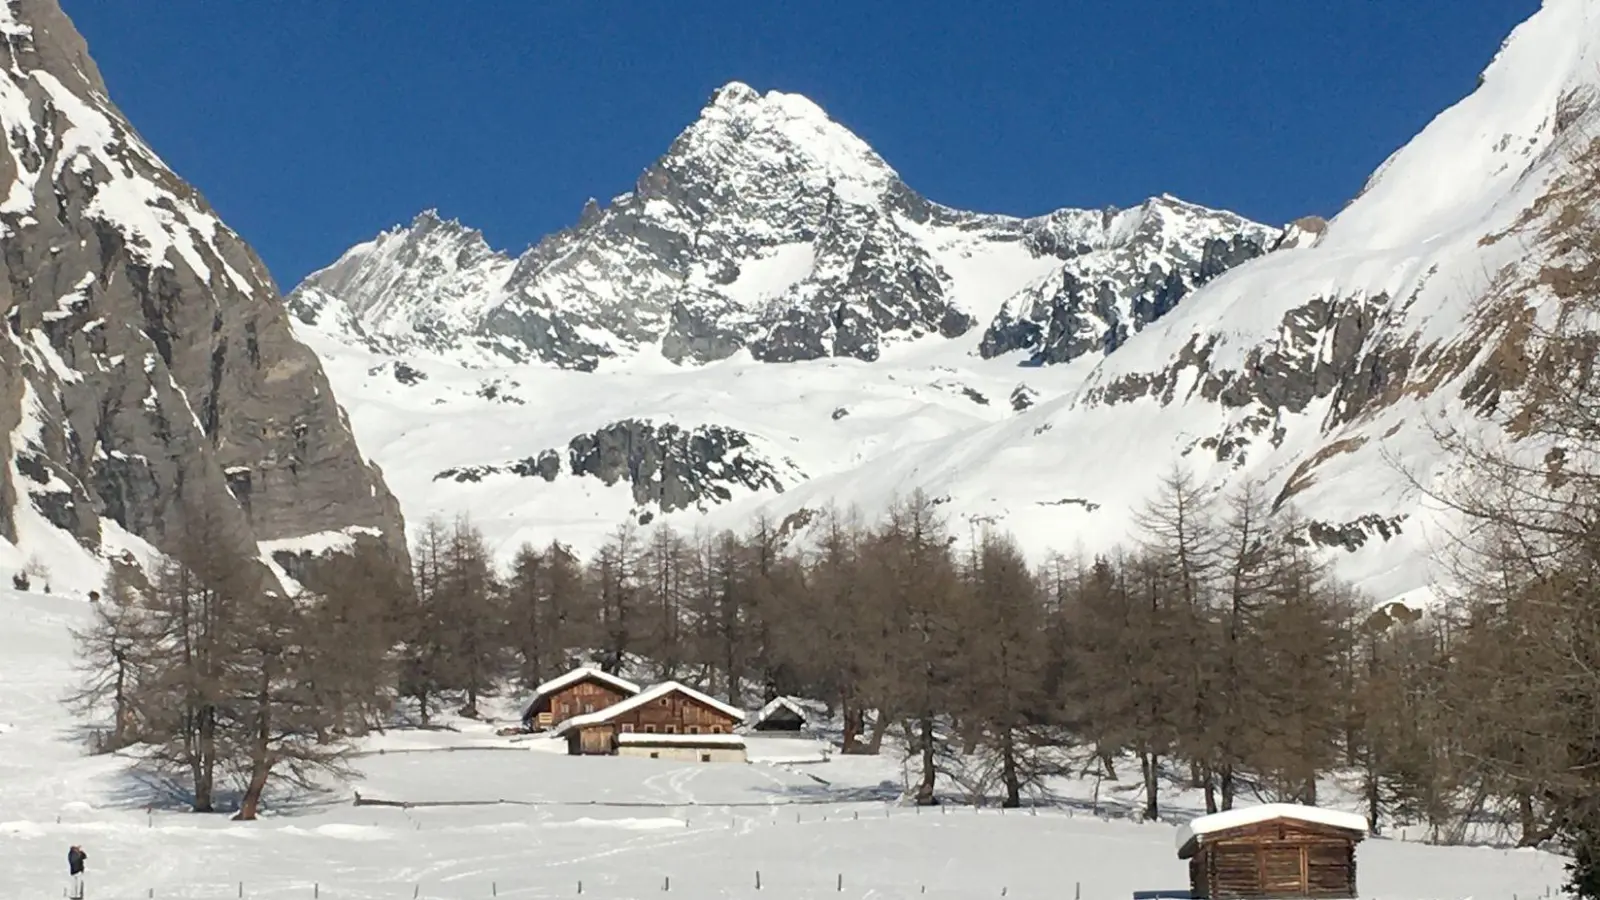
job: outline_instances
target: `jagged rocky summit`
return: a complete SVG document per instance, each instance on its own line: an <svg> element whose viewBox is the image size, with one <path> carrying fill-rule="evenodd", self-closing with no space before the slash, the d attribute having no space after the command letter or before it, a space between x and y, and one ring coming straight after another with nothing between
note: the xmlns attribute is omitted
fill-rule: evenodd
<svg viewBox="0 0 1600 900"><path fill-rule="evenodd" d="M890 344L983 331L985 356L1024 349L1052 363L1111 348L1167 311L1196 286L1279 245L1285 232L1163 196L1129 210L1065 210L1031 219L969 213L936 205L907 187L875 151L805 98L736 84L726 85L631 190L603 208L591 201L575 225L514 258L489 248L480 233L430 212L349 251L331 266L308 277L292 294L294 309L307 323L329 319L380 348L429 350L494 363L540 362L587 372L608 360L650 351L682 364L708 363L744 351L757 361L788 362L834 357L876 361ZM997 286L947 258L952 249L961 254L1008 255L1018 258ZM1013 298L1007 288L1020 272L1040 279Z"/></svg>
<svg viewBox="0 0 1600 900"><path fill-rule="evenodd" d="M0 563L16 571L31 560L56 590L97 587L106 557L171 549L186 510L204 516L217 537L251 556L338 544L365 534L400 543L401 514L378 469L363 458L316 356L296 339L279 292L256 254L220 221L202 197L167 168L116 108L82 38L54 0L0 1L0 121L5 137L0 155L0 289L5 292L6 323L0 342L0 430L11 438L7 464L0 473Z"/></svg>
<svg viewBox="0 0 1600 900"><path fill-rule="evenodd" d="M1124 210L1069 210L1023 219L948 209L918 195L870 148L804 98L728 85L625 195L586 207L576 225L515 258L490 249L476 232L430 213L352 249L291 294L298 329L322 356L364 442L384 465L408 511L469 511L507 554L521 541L560 539L592 552L623 522L741 528L760 515L800 534L830 505L856 507L869 519L915 488L930 494L959 535L984 526L1011 530L1034 557L1107 551L1135 536L1133 514L1175 464L1217 493L1254 480L1305 517L1305 537L1378 601L1426 592L1447 519L1416 490L1450 475L1435 427L1513 436L1532 347L1528 322L1583 304L1572 222L1592 221L1600 190L1600 0L1550 0L1508 39L1474 90L1389 158L1338 216L1271 227L1162 195Z"/></svg>

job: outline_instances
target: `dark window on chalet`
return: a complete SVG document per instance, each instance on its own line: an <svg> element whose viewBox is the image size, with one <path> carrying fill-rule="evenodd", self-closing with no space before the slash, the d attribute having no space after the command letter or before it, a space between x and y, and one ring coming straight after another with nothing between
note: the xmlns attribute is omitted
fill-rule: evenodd
<svg viewBox="0 0 1600 900"><path fill-rule="evenodd" d="M685 729L687 734L696 735L700 733L700 730L698 726L689 726Z"/></svg>
<svg viewBox="0 0 1600 900"><path fill-rule="evenodd" d="M660 759L660 752L651 752L648 758L655 759Z"/></svg>
<svg viewBox="0 0 1600 900"><path fill-rule="evenodd" d="M721 734L723 729L719 726L713 725L710 729L710 734Z"/></svg>
<svg viewBox="0 0 1600 900"><path fill-rule="evenodd" d="M664 733L669 734L677 734L677 726L673 724L668 724L664 726Z"/></svg>
<svg viewBox="0 0 1600 900"><path fill-rule="evenodd" d="M669 699L665 697L660 699L659 704L664 707L669 704Z"/></svg>
<svg viewBox="0 0 1600 900"><path fill-rule="evenodd" d="M644 729L645 733L653 734L657 730L653 724L645 724Z"/></svg>
<svg viewBox="0 0 1600 900"><path fill-rule="evenodd" d="M711 753L702 753L700 757L701 762L708 763L712 761Z"/></svg>

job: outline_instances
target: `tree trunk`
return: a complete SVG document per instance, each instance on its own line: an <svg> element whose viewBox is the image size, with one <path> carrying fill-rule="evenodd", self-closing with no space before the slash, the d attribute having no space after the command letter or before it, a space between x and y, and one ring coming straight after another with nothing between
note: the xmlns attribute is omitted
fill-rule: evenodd
<svg viewBox="0 0 1600 900"><path fill-rule="evenodd" d="M888 730L891 717L882 710L878 709L866 751L870 755L879 755Z"/></svg>
<svg viewBox="0 0 1600 900"><path fill-rule="evenodd" d="M1016 757L1015 734L1009 727L1002 732L1000 744L1002 759L1002 778L1007 793L1001 805L1005 808L1017 808L1021 807L1020 792L1020 781Z"/></svg>
<svg viewBox="0 0 1600 900"><path fill-rule="evenodd" d="M217 753L214 712L207 707L201 711L197 760L194 767L195 785L194 811L204 813L214 812L214 773Z"/></svg>
<svg viewBox="0 0 1600 900"><path fill-rule="evenodd" d="M1105 775L1108 780L1114 781L1118 780L1115 764L1112 754L1108 752L1102 751L1099 756Z"/></svg>
<svg viewBox="0 0 1600 900"><path fill-rule="evenodd" d="M1376 837L1380 834L1381 822L1381 807L1380 780L1378 774L1369 768L1364 785L1366 796L1368 825L1372 835Z"/></svg>
<svg viewBox="0 0 1600 900"><path fill-rule="evenodd" d="M1142 749L1139 754L1146 796L1144 815L1146 820L1157 820L1159 813L1158 799L1159 795L1159 755Z"/></svg>
<svg viewBox="0 0 1600 900"><path fill-rule="evenodd" d="M926 716L921 719L919 731L921 743L920 753L922 764L922 774L916 797L916 803L920 806L935 805L936 772L934 756L934 723L931 716Z"/></svg>
<svg viewBox="0 0 1600 900"><path fill-rule="evenodd" d="M258 686L255 729L251 750L251 775L238 812L233 818L237 821L254 821L272 766L271 742L272 698L270 687L272 674L271 656L264 656Z"/></svg>
<svg viewBox="0 0 1600 900"><path fill-rule="evenodd" d="M1518 807L1521 832L1517 847L1535 847L1554 837L1554 829L1540 822L1536 813L1532 795L1525 790L1518 795Z"/></svg>
<svg viewBox="0 0 1600 900"><path fill-rule="evenodd" d="M253 821L257 818L258 807L270 774L270 762L264 758L253 761L251 778L244 793L238 813L232 818L236 821Z"/></svg>
<svg viewBox="0 0 1600 900"><path fill-rule="evenodd" d="M1223 765L1219 773L1219 778L1221 790L1221 810L1225 811L1233 809L1237 788L1235 771L1231 763Z"/></svg>
<svg viewBox="0 0 1600 900"><path fill-rule="evenodd" d="M116 670L114 690L114 725L112 741L114 748L122 748L127 742L128 703L125 688L127 664L125 654L120 650L115 653Z"/></svg>
<svg viewBox="0 0 1600 900"><path fill-rule="evenodd" d="M841 700L841 707L843 722L843 734L841 742L841 752L847 755L861 754L866 752L861 742L861 735L864 728L865 711L853 706L847 694Z"/></svg>

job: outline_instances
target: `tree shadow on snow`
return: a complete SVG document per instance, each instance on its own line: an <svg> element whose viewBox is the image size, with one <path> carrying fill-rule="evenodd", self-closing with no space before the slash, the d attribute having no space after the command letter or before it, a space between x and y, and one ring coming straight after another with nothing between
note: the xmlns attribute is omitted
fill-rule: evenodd
<svg viewBox="0 0 1600 900"><path fill-rule="evenodd" d="M127 760L128 766L105 777L109 782L106 799L110 808L167 813L193 813L195 796L192 787L185 779L158 772L133 760ZM310 814L349 803L348 795L333 786L308 789L284 787L268 790L261 803L262 816L296 816ZM238 810L243 796L243 788L229 781L220 781L213 793L214 815L231 815Z"/></svg>

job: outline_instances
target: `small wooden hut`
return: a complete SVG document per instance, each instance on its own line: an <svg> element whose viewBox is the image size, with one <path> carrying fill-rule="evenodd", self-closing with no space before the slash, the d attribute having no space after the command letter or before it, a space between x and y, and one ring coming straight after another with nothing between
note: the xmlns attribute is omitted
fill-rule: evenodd
<svg viewBox="0 0 1600 900"><path fill-rule="evenodd" d="M1200 817L1180 828L1177 837L1179 859L1189 860L1191 897L1219 900L1226 898L1357 898L1355 847L1367 834L1366 820L1359 815L1321 808L1289 804L1267 804Z"/></svg>
<svg viewBox="0 0 1600 900"><path fill-rule="evenodd" d="M807 724L807 714L799 704L786 697L778 697L769 702L755 715L751 730L758 732L801 732Z"/></svg>

